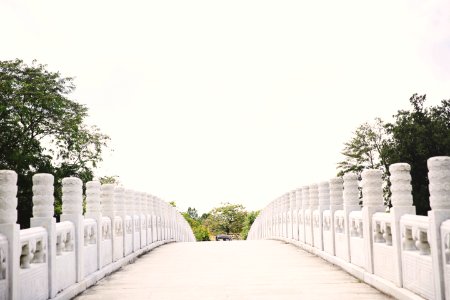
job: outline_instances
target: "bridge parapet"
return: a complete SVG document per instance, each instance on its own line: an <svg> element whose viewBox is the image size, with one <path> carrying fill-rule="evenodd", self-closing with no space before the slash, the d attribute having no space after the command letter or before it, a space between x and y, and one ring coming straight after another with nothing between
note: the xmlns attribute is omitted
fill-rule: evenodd
<svg viewBox="0 0 450 300"><path fill-rule="evenodd" d="M304 186L289 194L292 199L290 208L279 204L279 198L273 201L262 210L250 229L248 239L278 239L294 244L339 266L358 278L397 298L408 299L450 299L450 157L442 156L428 159L430 200L432 210L428 212L428 216L416 216L412 200L410 166L404 163L392 164L389 169L391 176L392 207L389 209L383 205L383 183L380 170L363 170L361 181L356 174L346 174L341 178L333 178L326 182ZM285 226L278 216L282 216L296 211L296 217L291 217ZM279 229L284 228L292 228L292 234L286 235L286 231ZM358 197L361 189L363 198Z"/></svg>
<svg viewBox="0 0 450 300"><path fill-rule="evenodd" d="M148 194L135 192L113 184L101 184L97 181L86 182L86 212L83 216L83 184L80 179L71 177L63 179L62 197L63 205L61 222L57 223L53 215L54 195L53 178L52 174L36 174L33 178L33 217L30 221L31 228L20 230L17 220L17 173L9 170L0 170L0 299L43 299L69 299L92 285L105 276L156 247L169 242L193 242L195 238L189 225L177 211L164 201ZM159 237L155 238L154 232L160 232Z"/></svg>

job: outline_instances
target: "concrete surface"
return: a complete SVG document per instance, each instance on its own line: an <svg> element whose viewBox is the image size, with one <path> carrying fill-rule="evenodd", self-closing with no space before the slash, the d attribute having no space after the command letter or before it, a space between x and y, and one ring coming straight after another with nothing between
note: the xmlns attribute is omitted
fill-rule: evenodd
<svg viewBox="0 0 450 300"><path fill-rule="evenodd" d="M199 300L234 299L239 300L254 299L390 299L390 298L338 268L311 254L288 244L278 241L256 241L210 242L188 243L173 243L158 248L144 255L133 264L125 266L121 270L102 280L74 299L82 300L105 299L168 299Z"/></svg>

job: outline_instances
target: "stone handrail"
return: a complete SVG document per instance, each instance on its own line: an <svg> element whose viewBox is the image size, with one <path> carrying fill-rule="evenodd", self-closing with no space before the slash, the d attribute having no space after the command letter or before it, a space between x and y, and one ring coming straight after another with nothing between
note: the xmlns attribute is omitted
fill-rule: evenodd
<svg viewBox="0 0 450 300"><path fill-rule="evenodd" d="M38 300L55 299L68 299L78 294L105 276L154 248L169 242L193 242L195 238L189 225L182 216L172 206L160 199L145 193L140 193L111 184L101 184L96 181L86 182L86 212L83 216L83 184L79 178L63 178L63 188L61 222L57 223L53 216L54 199L53 176L49 174L37 174L33 176L33 217L30 221L31 228L20 230L17 220L17 173L9 170L0 170L0 299L34 299Z"/></svg>
<svg viewBox="0 0 450 300"><path fill-rule="evenodd" d="M389 169L391 176L392 207L389 209L383 205L383 184L380 170L363 170L361 181L356 174L346 174L341 178L334 178L329 181L302 187L280 197L273 201L262 210L250 229L248 239L277 239L289 242L321 257L341 267L356 277L399 299L450 299L450 157L442 156L428 159L430 200L431 209L426 216L417 216L413 205L410 170L410 166L404 163L392 164ZM361 188L362 198L358 199Z"/></svg>

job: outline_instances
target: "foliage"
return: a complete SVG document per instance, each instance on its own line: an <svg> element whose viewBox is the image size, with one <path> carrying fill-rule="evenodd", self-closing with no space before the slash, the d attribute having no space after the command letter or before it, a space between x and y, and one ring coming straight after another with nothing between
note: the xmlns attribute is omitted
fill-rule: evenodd
<svg viewBox="0 0 450 300"><path fill-rule="evenodd" d="M426 100L426 95L421 96L414 94L409 100L412 106L412 110L401 110L394 116L395 120L392 124L388 124L388 130L392 135L392 139L389 150L390 160L392 163L399 162L405 162L411 164L412 188L412 192L415 206L418 214L426 214L430 208L429 203L428 176L427 159L434 156L446 156L450 155L450 100L442 100L440 105L427 108L423 107Z"/></svg>
<svg viewBox="0 0 450 300"><path fill-rule="evenodd" d="M187 212L183 212L181 213L186 220L189 224L195 236L197 241L208 241L210 240L208 228L199 220L195 218L194 218Z"/></svg>
<svg viewBox="0 0 450 300"><path fill-rule="evenodd" d="M212 209L209 216L205 221L206 226L209 228L210 232L215 235L223 233L228 234L232 234L239 235L243 229L244 223L247 213L244 207L240 204L234 204L226 203L221 206L213 209Z"/></svg>
<svg viewBox="0 0 450 300"><path fill-rule="evenodd" d="M84 123L88 108L66 97L74 90L73 78L63 77L58 73L48 71L45 65L37 64L35 60L30 67L22 61L18 59L13 61L0 61L0 169L10 169L18 172L18 220L22 227L28 227L32 209L32 176L36 173L52 173L55 178L55 213L59 216L61 205L61 184L62 178L70 176L78 177L85 182L93 179L93 170L101 159L102 151L109 138L103 134L95 127L89 127Z"/></svg>
<svg viewBox="0 0 450 300"><path fill-rule="evenodd" d="M196 209L194 208L188 207L187 212L187 213L190 217L194 219L198 219L198 213Z"/></svg>
<svg viewBox="0 0 450 300"><path fill-rule="evenodd" d="M119 182L119 176L115 175L113 176L103 176L99 178L100 183L103 184L118 184Z"/></svg>
<svg viewBox="0 0 450 300"><path fill-rule="evenodd" d="M170 201L169 203L172 207L176 207L176 202L174 201Z"/></svg>
<svg viewBox="0 0 450 300"><path fill-rule="evenodd" d="M414 94L409 100L412 106L411 110L399 110L396 114L392 123L383 123L380 119L375 125L365 124L361 125L355 132L353 138L345 145L343 153L346 159L338 164L339 176L349 172L359 173L365 168L378 168L384 171L385 191L390 184L388 178L388 165L399 162L405 162L411 164L412 188L413 199L418 214L425 215L430 208L429 201L427 159L434 156L445 155L450 155L450 100L442 100L440 105L427 108L424 105L427 96ZM385 197L389 198L389 194L385 192Z"/></svg>
<svg viewBox="0 0 450 300"><path fill-rule="evenodd" d="M260 211L252 211L247 214L247 215L244 222L243 228L241 232L241 238L245 240L246 238L247 240L248 233L251 227L258 215L259 215Z"/></svg>
<svg viewBox="0 0 450 300"><path fill-rule="evenodd" d="M359 126L355 131L350 141L345 143L345 146L342 152L345 158L344 160L338 163L339 175L341 176L346 173L351 172L358 174L360 176L362 171L365 169L382 169L386 171L388 169L386 153L386 145L389 138L389 134L387 130L386 125L381 119L376 118L374 123L365 123Z"/></svg>

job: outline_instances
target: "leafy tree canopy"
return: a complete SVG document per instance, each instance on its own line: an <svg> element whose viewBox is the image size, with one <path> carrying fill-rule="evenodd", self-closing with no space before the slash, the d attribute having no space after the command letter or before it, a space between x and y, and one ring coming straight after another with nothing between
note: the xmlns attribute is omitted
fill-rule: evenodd
<svg viewBox="0 0 450 300"><path fill-rule="evenodd" d="M39 64L35 61L30 65L25 64L22 60L17 59L12 61L0 61L0 169L12 169L19 174L18 184L19 188L18 197L19 222L22 227L28 227L32 204L31 177L36 173L41 172L52 173L55 177L55 195L56 201L55 208L57 216L60 209L61 193L60 189L62 177L75 176L87 181L93 179L93 170L101 159L102 151L109 138L100 132L96 126L86 126L85 121L88 111L87 107L69 99L68 96L75 88L72 77L63 77L57 72L48 71L45 65Z"/></svg>
<svg viewBox="0 0 450 300"><path fill-rule="evenodd" d="M248 213L244 221L243 228L241 234L241 238L243 239L247 239L248 233L251 227L258 215L259 215L260 211L252 211Z"/></svg>
<svg viewBox="0 0 450 300"><path fill-rule="evenodd" d="M342 175L348 172L355 172L359 173L365 168L378 168L383 170L387 188L390 184L388 165L399 162L405 162L411 164L412 188L413 199L418 214L425 215L430 208L429 199L427 159L434 156L450 155L450 100L442 100L439 106L425 107L426 95L419 95L415 94L409 99L411 106L411 110L400 110L395 114L393 123L385 123L379 120L374 124L364 124L356 130L353 138L346 144L342 153L345 157L344 161L338 163L338 175ZM385 193L385 197L389 198L389 193Z"/></svg>
<svg viewBox="0 0 450 300"><path fill-rule="evenodd" d="M243 205L239 204L234 204L226 203L221 206L213 209L212 209L209 216L205 221L205 223L213 234L215 235L223 233L230 234L234 234L239 235L243 228L244 221L246 217L247 213Z"/></svg>

